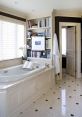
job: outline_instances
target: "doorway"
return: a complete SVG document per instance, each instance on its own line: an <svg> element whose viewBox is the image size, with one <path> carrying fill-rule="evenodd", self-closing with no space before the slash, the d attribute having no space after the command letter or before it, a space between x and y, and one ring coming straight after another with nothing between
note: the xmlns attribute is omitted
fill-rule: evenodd
<svg viewBox="0 0 82 117"><path fill-rule="evenodd" d="M78 78L81 77L81 28L80 23L74 23L64 22L60 22L59 25L59 39L60 55L60 78L62 78L62 74L63 68L62 68L64 64L64 68L65 66L66 68L66 73L70 74L70 75ZM66 55L63 55L62 57L62 41L63 43L62 38L62 28L65 28L66 32L66 39L65 44L66 42L66 49L65 47L66 51ZM64 60L64 63L63 62Z"/></svg>
<svg viewBox="0 0 82 117"><path fill-rule="evenodd" d="M76 47L76 27L74 26L65 26L63 27L62 28L62 33L61 31L62 35L62 72L63 74L67 74L74 77L76 76L76 61L75 63L76 59L76 52L75 54L76 50L74 49L76 49L75 45Z"/></svg>

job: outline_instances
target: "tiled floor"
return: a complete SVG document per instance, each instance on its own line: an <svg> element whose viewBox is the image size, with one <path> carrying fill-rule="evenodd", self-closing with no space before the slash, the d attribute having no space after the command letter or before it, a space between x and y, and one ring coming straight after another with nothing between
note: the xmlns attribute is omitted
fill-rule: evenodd
<svg viewBox="0 0 82 117"><path fill-rule="evenodd" d="M69 75L64 75L64 77L62 81L57 81L56 84L55 89L50 89L50 90L47 94L43 94L43 96L35 102L33 102L33 104L28 108L30 109L26 109L23 113L20 113L20 117L82 117L82 79L76 79L72 77L67 76Z"/></svg>

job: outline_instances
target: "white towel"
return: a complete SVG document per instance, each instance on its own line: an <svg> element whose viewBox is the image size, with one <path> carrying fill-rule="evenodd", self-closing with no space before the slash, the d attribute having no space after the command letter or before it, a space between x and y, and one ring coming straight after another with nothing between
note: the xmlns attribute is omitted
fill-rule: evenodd
<svg viewBox="0 0 82 117"><path fill-rule="evenodd" d="M27 67L29 63L29 61L25 61L24 65L23 63L23 68L27 68Z"/></svg>
<svg viewBox="0 0 82 117"><path fill-rule="evenodd" d="M55 75L56 74L60 73L60 65L59 56L55 55L53 55L53 63L55 71Z"/></svg>
<svg viewBox="0 0 82 117"><path fill-rule="evenodd" d="M56 74L60 73L60 63L59 58L60 60L59 55L59 51L58 44L58 40L56 34L54 34L53 43L53 63L55 68L55 72Z"/></svg>
<svg viewBox="0 0 82 117"><path fill-rule="evenodd" d="M33 63L28 61L26 61L23 66L23 68L33 69Z"/></svg>
<svg viewBox="0 0 82 117"><path fill-rule="evenodd" d="M56 33L54 34L53 43L53 55L59 55L59 50L58 45L58 41Z"/></svg>

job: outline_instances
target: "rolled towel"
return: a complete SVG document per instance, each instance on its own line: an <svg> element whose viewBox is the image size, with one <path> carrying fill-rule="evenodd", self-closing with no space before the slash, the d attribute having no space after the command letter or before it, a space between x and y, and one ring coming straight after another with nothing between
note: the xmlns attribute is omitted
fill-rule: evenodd
<svg viewBox="0 0 82 117"><path fill-rule="evenodd" d="M29 69L33 69L33 63L31 62L30 61L27 67Z"/></svg>
<svg viewBox="0 0 82 117"><path fill-rule="evenodd" d="M23 68L27 68L27 67L29 63L29 61L27 61L23 64Z"/></svg>
<svg viewBox="0 0 82 117"><path fill-rule="evenodd" d="M30 61L26 61L23 66L23 68L32 69L33 69L33 63Z"/></svg>

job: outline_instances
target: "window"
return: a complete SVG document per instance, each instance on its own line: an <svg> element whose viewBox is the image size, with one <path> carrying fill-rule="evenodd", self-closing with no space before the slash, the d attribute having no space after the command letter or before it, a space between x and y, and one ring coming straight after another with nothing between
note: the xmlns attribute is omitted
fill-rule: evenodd
<svg viewBox="0 0 82 117"><path fill-rule="evenodd" d="M66 55L66 28L62 28L62 55Z"/></svg>
<svg viewBox="0 0 82 117"><path fill-rule="evenodd" d="M0 20L0 60L4 60L9 59L17 58L22 56L22 51L21 53L20 47L23 47L24 43L24 25L22 24L15 23L9 22L2 20Z"/></svg>

